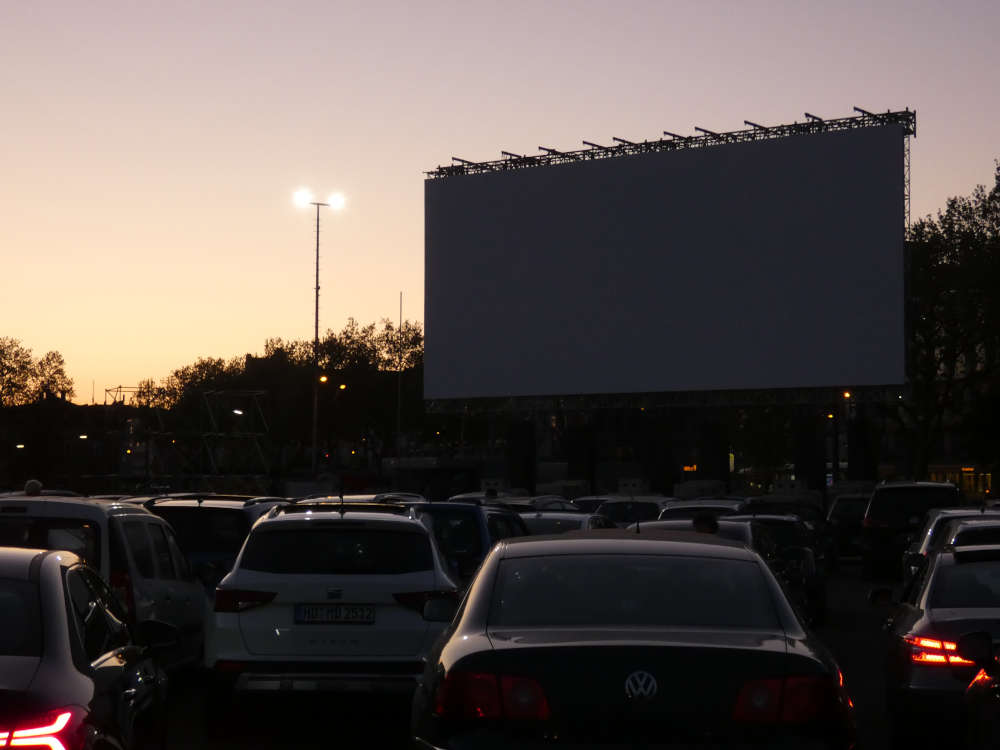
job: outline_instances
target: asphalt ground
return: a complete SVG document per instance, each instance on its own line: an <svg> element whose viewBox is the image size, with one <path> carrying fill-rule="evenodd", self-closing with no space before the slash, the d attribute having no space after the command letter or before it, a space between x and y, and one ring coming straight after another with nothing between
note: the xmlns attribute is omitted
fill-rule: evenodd
<svg viewBox="0 0 1000 750"><path fill-rule="evenodd" d="M373 748L408 748L409 700L397 698L389 699L358 695L339 696L316 695L260 697L244 702L225 725L223 733L210 741L204 732L206 713L204 676L188 675L174 681L169 707L165 747L170 749L209 748L224 750L239 748L326 748L360 743ZM869 604L867 596L873 586L888 584L862 581L858 565L845 564L830 578L828 592L828 615L825 624L815 630L838 660L855 707L859 733L859 750L889 747L889 723L885 707L883 673L885 641L882 628L890 610ZM952 732L944 745L940 736L927 736L927 747L961 747ZM936 717L922 717L928 727L934 727Z"/></svg>

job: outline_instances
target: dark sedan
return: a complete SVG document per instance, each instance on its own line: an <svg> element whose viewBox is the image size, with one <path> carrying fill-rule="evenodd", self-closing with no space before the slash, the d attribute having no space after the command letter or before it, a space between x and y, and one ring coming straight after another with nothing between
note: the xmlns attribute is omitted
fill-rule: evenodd
<svg viewBox="0 0 1000 750"><path fill-rule="evenodd" d="M165 678L150 657L150 650L135 644L124 621L124 612L100 577L72 553L7 547L0 554L0 747L45 748L52 750L82 750L92 748L135 748L157 739L165 688ZM142 623L137 630L148 639L163 639L160 649L176 644L175 629L161 623Z"/></svg>
<svg viewBox="0 0 1000 750"><path fill-rule="evenodd" d="M424 748L593 747L652 745L849 748L854 740L852 708L838 667L821 644L805 631L765 562L745 546L705 535L625 532L615 530L507 540L497 545L485 560L456 616L429 656L425 675L413 699L412 728L417 745ZM426 613L429 618L448 618L446 603Z"/></svg>
<svg viewBox="0 0 1000 750"><path fill-rule="evenodd" d="M989 632L993 638L1000 639L1000 546L957 548L936 553L913 580L887 624L889 635L886 674L887 701L894 732L898 739L907 741L923 731L923 718L928 715L937 716L939 725L949 718L958 718L961 713L963 693L977 671L973 663L958 655L957 644L963 634L975 631Z"/></svg>

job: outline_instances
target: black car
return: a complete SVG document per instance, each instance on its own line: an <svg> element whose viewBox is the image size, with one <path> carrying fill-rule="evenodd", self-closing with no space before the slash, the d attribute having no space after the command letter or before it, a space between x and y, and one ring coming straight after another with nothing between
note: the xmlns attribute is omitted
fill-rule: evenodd
<svg viewBox="0 0 1000 750"><path fill-rule="evenodd" d="M935 508L948 508L960 505L961 497L956 486L949 483L919 482L901 482L878 485L871 496L862 524L862 571L864 576L869 578L879 575L898 576L903 556L921 526L928 511Z"/></svg>
<svg viewBox="0 0 1000 750"><path fill-rule="evenodd" d="M956 644L957 653L964 659L973 663L978 671L966 689L964 699L966 729L964 750L994 750L1000 746L1000 663L997 658L997 647L994 635L986 631L974 631L961 637Z"/></svg>
<svg viewBox="0 0 1000 750"><path fill-rule="evenodd" d="M961 715L963 693L977 671L975 665L958 654L957 644L963 635L975 631L985 631L1000 640L1000 546L946 549L933 555L924 565L903 593L903 598L887 622L886 697L894 733L903 745L925 729L923 717L934 714L939 724Z"/></svg>
<svg viewBox="0 0 1000 750"><path fill-rule="evenodd" d="M826 560L816 549L816 536L802 519L795 515L736 515L725 517L730 521L753 521L767 529L774 549L773 556L767 560L788 589L790 595L810 625L820 625L826 616L827 604L827 582L828 576Z"/></svg>
<svg viewBox="0 0 1000 750"><path fill-rule="evenodd" d="M130 633L123 609L99 575L73 553L20 548L0 548L0 747L48 748L52 750L81 750L85 748L136 748L159 739L167 680L151 657L152 651L176 646L176 629L163 623L143 622L136 627L136 635L147 643L154 639L161 641L154 649L137 645Z"/></svg>
<svg viewBox="0 0 1000 750"><path fill-rule="evenodd" d="M764 561L742 544L690 533L642 533L614 530L508 540L496 546L483 564L458 611L432 652L412 703L412 731L417 745L424 748L638 746L797 746L847 748L854 742L853 711L838 667L824 647L804 629ZM450 619L449 605L443 602L437 611L424 610L429 619Z"/></svg>
<svg viewBox="0 0 1000 750"><path fill-rule="evenodd" d="M835 497L828 510L827 517L827 528L832 540L832 551L835 555L834 563L845 557L856 557L861 555L861 535L862 523L870 498L867 494L848 494Z"/></svg>

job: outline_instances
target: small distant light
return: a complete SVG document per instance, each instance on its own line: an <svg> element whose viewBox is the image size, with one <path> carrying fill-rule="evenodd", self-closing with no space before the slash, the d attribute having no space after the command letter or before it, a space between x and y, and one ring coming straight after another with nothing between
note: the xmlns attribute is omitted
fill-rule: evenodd
<svg viewBox="0 0 1000 750"><path fill-rule="evenodd" d="M640 407L640 411L643 412L645 411L645 407Z"/></svg>
<svg viewBox="0 0 1000 750"><path fill-rule="evenodd" d="M829 413L825 416L828 417L826 418L831 420L834 419L834 415L833 413Z"/></svg>
<svg viewBox="0 0 1000 750"><path fill-rule="evenodd" d="M321 375L319 378L319 382L324 383L328 382L329 379L327 375Z"/></svg>
<svg viewBox="0 0 1000 750"><path fill-rule="evenodd" d="M241 416L245 413L242 410L238 409L233 409L232 412L235 415Z"/></svg>
<svg viewBox="0 0 1000 750"><path fill-rule="evenodd" d="M88 435L86 434L80 434L79 437L79 439L84 440L88 439Z"/></svg>
<svg viewBox="0 0 1000 750"><path fill-rule="evenodd" d="M436 431L436 436L440 436L440 431Z"/></svg>
<svg viewBox="0 0 1000 750"><path fill-rule="evenodd" d="M172 439L171 442L172 444L176 444L176 439Z"/></svg>
<svg viewBox="0 0 1000 750"><path fill-rule="evenodd" d="M342 383L342 384L339 385L339 390L345 390L347 389L347 385Z"/></svg>
<svg viewBox="0 0 1000 750"><path fill-rule="evenodd" d="M850 399L852 394L851 393L850 391L844 391L843 393L843 397L846 399Z"/></svg>
<svg viewBox="0 0 1000 750"><path fill-rule="evenodd" d="M356 455L356 450L351 449L353 450L351 450L351 455Z"/></svg>
<svg viewBox="0 0 1000 750"><path fill-rule="evenodd" d="M26 445L18 443L20 444L16 444L15 447L16 449L20 450L25 448L25 446Z"/></svg>
<svg viewBox="0 0 1000 750"><path fill-rule="evenodd" d="M130 454L129 455L132 453L131 449L126 449L126 454Z"/></svg>

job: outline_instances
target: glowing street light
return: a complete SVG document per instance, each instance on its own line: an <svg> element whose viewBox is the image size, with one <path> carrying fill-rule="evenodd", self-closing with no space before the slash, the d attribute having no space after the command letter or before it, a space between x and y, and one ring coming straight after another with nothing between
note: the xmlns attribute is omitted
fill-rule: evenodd
<svg viewBox="0 0 1000 750"><path fill-rule="evenodd" d="M232 411L233 415L241 416L245 413L240 409L233 409Z"/></svg>
<svg viewBox="0 0 1000 750"><path fill-rule="evenodd" d="M347 389L347 385L342 383L342 384L339 385L339 390L341 390L342 391Z"/></svg>
<svg viewBox="0 0 1000 750"><path fill-rule="evenodd" d="M319 294L320 290L319 277L320 221L320 207L328 207L336 211L342 210L346 204L346 199L344 195L338 192L330 195L326 202L317 201L312 191L307 188L302 187L293 194L293 201L300 209L311 205L316 207L315 278L315 310L314 323L313 366L315 375L313 383L312 444L311 458L312 476L316 477L317 463L318 406L319 366L318 361L319 343L318 331L319 327Z"/></svg>
<svg viewBox="0 0 1000 750"><path fill-rule="evenodd" d="M843 398L846 399L850 399L852 395L850 391L845 390L843 393Z"/></svg>
<svg viewBox="0 0 1000 750"><path fill-rule="evenodd" d="M23 450L25 448L25 444L21 443L19 443L15 445L15 448L19 450Z"/></svg>
<svg viewBox="0 0 1000 750"><path fill-rule="evenodd" d="M85 440L88 439L88 435L86 434L81 434L77 437L81 440Z"/></svg>
<svg viewBox="0 0 1000 750"><path fill-rule="evenodd" d="M324 374L319 377L319 382L324 383L328 382L329 379L327 375Z"/></svg>

